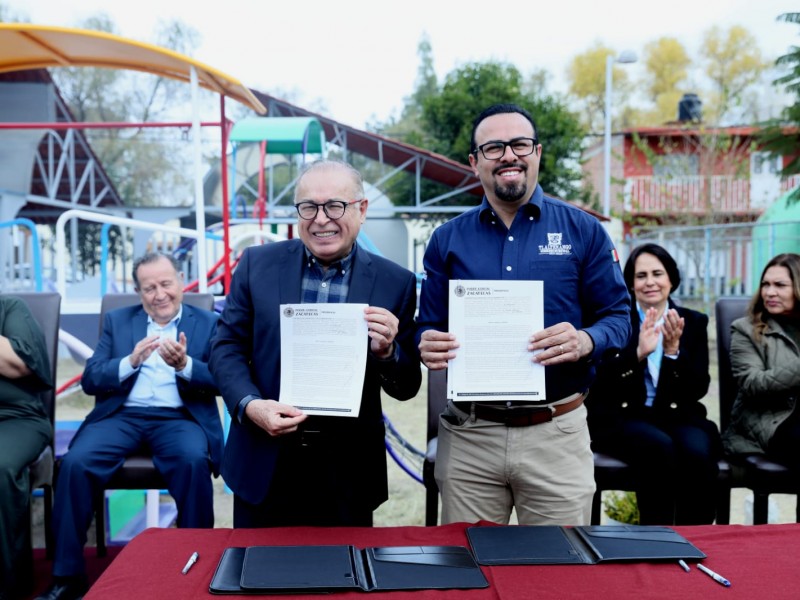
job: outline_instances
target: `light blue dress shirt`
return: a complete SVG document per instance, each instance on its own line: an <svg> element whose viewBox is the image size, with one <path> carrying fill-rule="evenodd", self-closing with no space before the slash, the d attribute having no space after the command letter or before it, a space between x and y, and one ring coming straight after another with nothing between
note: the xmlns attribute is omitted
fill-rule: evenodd
<svg viewBox="0 0 800 600"><path fill-rule="evenodd" d="M124 405L128 407L147 408L153 407L170 408L178 408L183 406L183 402L179 394L175 377L181 377L187 381L191 380L192 366L192 358L187 355L187 364L183 370L177 371L166 363L156 349L137 369L131 366L129 357L122 359L119 366L119 377L122 382L139 370L137 379ZM182 305L177 315L162 328L148 316L147 336L157 335L163 339L177 340L178 325L182 316Z"/></svg>

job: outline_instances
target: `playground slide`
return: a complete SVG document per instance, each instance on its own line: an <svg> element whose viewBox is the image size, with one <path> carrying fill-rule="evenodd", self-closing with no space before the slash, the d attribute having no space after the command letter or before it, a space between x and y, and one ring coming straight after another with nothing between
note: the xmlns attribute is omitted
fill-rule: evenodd
<svg viewBox="0 0 800 600"><path fill-rule="evenodd" d="M76 362L82 366L85 366L87 360L93 353L93 349L79 339L63 329L59 329L59 342L64 344L73 359Z"/></svg>

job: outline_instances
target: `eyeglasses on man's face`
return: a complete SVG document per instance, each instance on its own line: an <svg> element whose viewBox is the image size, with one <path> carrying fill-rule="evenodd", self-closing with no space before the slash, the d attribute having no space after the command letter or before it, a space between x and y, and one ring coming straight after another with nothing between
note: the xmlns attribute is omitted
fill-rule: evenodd
<svg viewBox="0 0 800 600"><path fill-rule="evenodd" d="M343 217L349 205L362 202L364 199L349 200L351 201L337 200L329 200L323 203L318 203L311 201L303 201L294 205L300 218L307 220L311 220L315 219L320 208L322 208L326 216L333 220L337 220Z"/></svg>
<svg viewBox="0 0 800 600"><path fill-rule="evenodd" d="M524 157L532 154L538 144L538 138L520 137L506 142L502 141L491 141L478 146L475 155L479 150L487 160L496 160L501 158L505 153L506 147L510 147L513 153L518 157Z"/></svg>

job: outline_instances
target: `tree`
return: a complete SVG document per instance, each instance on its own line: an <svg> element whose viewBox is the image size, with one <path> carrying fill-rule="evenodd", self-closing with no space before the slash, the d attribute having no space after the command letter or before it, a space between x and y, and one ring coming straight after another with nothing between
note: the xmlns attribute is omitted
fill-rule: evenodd
<svg viewBox="0 0 800 600"><path fill-rule="evenodd" d="M688 70L691 65L691 61L684 47L677 39L669 37L662 37L646 45L643 52L642 62L646 73L641 81L646 95L653 104L653 109L642 114L642 123L651 125L662 124L676 119L677 107L684 91L688 91L684 87L688 77Z"/></svg>
<svg viewBox="0 0 800 600"><path fill-rule="evenodd" d="M757 83L769 65L763 58L753 35L741 26L732 26L726 33L715 25L705 33L700 53L705 73L712 83L711 96L705 104L706 120L720 125L726 117L731 117L736 110L746 104L746 93L751 86Z"/></svg>
<svg viewBox="0 0 800 600"><path fill-rule="evenodd" d="M432 48L428 34L424 32L418 46L417 52L420 62L417 73L416 87L411 97L406 99L402 115L401 122L412 126L410 133L419 137L423 134L419 127L419 119L424 102L438 92L438 80L434 69Z"/></svg>
<svg viewBox="0 0 800 600"><path fill-rule="evenodd" d="M512 102L519 103L523 100L522 88L523 82L521 73L513 65L496 62L478 63L473 61L453 71L446 76L444 84L438 94L427 98L422 107L422 127L428 136L428 148L463 163L467 163L470 150L472 121L482 109L494 103Z"/></svg>
<svg viewBox="0 0 800 600"><path fill-rule="evenodd" d="M795 96L795 100L793 104L785 108L780 119L774 119L768 122L760 139L764 148L774 156L790 158L780 172L782 178L800 174L800 154L798 150L800 146L800 47L792 46L786 54L779 57L776 62L777 66L788 70L773 82L777 86L782 86L789 93ZM781 14L777 20L789 23L800 24L800 12ZM800 201L800 188L795 188L790 198L793 202Z"/></svg>
<svg viewBox="0 0 800 600"><path fill-rule="evenodd" d="M367 130L419 147L427 147L427 138L421 119L422 106L426 99L438 93L438 81L433 65L433 52L428 33L423 33L417 46L417 54L420 60L414 91L404 99L404 105L399 118L390 118L385 122L376 121L367 125ZM401 172L384 182L383 191L395 205L414 205L417 193L415 178L409 173ZM368 181L381 179L386 173L387 167L372 161L362 161L355 157L350 158ZM434 198L448 191L444 186L433 181L422 179L420 193L422 198Z"/></svg>
<svg viewBox="0 0 800 600"><path fill-rule="evenodd" d="M438 82L433 63L433 51L428 34L423 32L417 47L417 54L420 60L415 85L415 89L410 96L404 98L404 105L399 119L391 119L383 125L379 122L367 125L367 129L412 145L422 146L425 138L425 133L422 128L421 115L422 107L426 99L438 93Z"/></svg>
<svg viewBox="0 0 800 600"><path fill-rule="evenodd" d="M612 128L631 126L659 126L676 119L678 103L684 92L697 92L704 104L704 121L717 126L725 120L741 123L748 118L750 123L757 121L759 113L772 110L759 96L759 87L768 67L754 37L744 27L734 26L727 30L714 27L706 31L698 57L690 57L683 46L674 38L665 37L654 40L643 47L641 64L646 74L637 82L629 81L626 67L614 66L612 70L614 97L612 103L614 114ZM617 53L597 41L590 48L574 57L568 68L569 95L580 106L582 123L591 131L602 131L605 115L605 57ZM638 97L646 98L650 106L640 108L632 102ZM704 88L693 82L704 82Z"/></svg>
<svg viewBox="0 0 800 600"><path fill-rule="evenodd" d="M653 188L648 193L660 196L667 211L664 215L673 223L692 225L721 222L719 201L731 196L728 187L743 179L749 172L749 159L752 137L732 134L727 129L707 127L701 124L686 129L682 135L633 135L632 162L645 162L653 167ZM722 214L730 214L731 210L723 210Z"/></svg>
<svg viewBox="0 0 800 600"><path fill-rule="evenodd" d="M186 198L176 197L176 190L187 189L185 197L189 197L191 165L187 154L182 154L179 147L168 143L169 132L138 128L125 129L88 129L85 134L121 196L130 205L161 205L178 204ZM166 118L175 105L188 101L188 86L176 81L145 74L110 69L78 67L52 70L52 76L74 117L79 121L122 122L147 122ZM179 21L161 21L156 30L156 44L185 54L198 45L198 33ZM80 25L84 28L116 34L116 27L107 15L101 13L89 18Z"/></svg>
<svg viewBox="0 0 800 600"><path fill-rule="evenodd" d="M501 62L469 63L449 72L440 88L432 67L432 52L425 36L418 49L421 63L415 92L406 98L401 119L373 127L376 132L431 150L463 164L468 164L472 121L485 108L495 103L506 102L516 103L529 110L536 120L539 137L544 147L539 180L546 192L568 199L590 202L591 192L582 188L579 162L581 147L585 134L576 115L569 110L564 99L547 94L547 74L541 71L533 73L526 80L515 66ZM411 175L403 174L391 178L384 186L384 191L396 205L413 205L416 197L416 183ZM451 191L443 185L423 179L421 186L421 198L433 198ZM448 205L474 205L477 199L471 194L460 194L439 202ZM364 172L369 180L370 167L365 165Z"/></svg>
<svg viewBox="0 0 800 600"><path fill-rule="evenodd" d="M605 107L606 61L608 56L615 55L615 51L596 42L593 47L573 58L568 68L567 75L569 86L569 92L578 102L582 107L581 123L590 131L599 132L604 129L605 113ZM632 89L628 74L623 67L613 66L612 71L613 90L615 98L611 105L621 108L622 114L627 103L621 100L630 97ZM614 124L619 127L619 122Z"/></svg>
<svg viewBox="0 0 800 600"><path fill-rule="evenodd" d="M581 176L577 166L585 133L576 116L567 107L563 99L547 94L541 74L526 82L517 68L507 63L487 62L467 64L449 73L439 94L429 97L423 104L422 117L423 129L429 135L427 147L460 162L466 162L470 151L472 122L483 109L494 103L510 102L522 106L532 114L537 124L537 135L544 148L538 181L547 192L567 199L589 201L589 193L580 186Z"/></svg>

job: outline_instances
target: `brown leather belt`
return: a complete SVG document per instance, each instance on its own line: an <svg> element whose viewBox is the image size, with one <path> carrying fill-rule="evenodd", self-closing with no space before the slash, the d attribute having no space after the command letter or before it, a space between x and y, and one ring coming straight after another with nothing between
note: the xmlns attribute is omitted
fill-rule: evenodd
<svg viewBox="0 0 800 600"><path fill-rule="evenodd" d="M573 400L559 404L552 404L539 407L523 406L500 406L476 403L472 403L469 411L477 418L506 425L508 427L523 427L550 422L554 418L568 413L580 407L584 401L585 395L581 394Z"/></svg>

